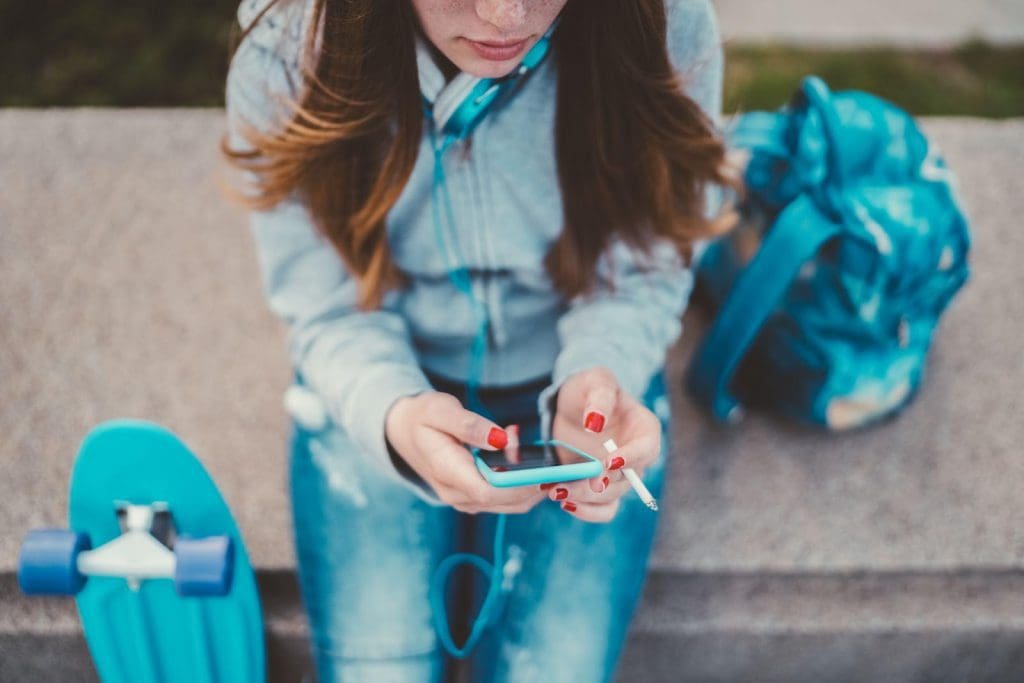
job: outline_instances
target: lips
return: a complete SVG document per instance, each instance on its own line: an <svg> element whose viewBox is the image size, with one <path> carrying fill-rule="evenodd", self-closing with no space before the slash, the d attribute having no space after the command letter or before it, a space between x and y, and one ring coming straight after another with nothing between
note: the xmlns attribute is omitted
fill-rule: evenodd
<svg viewBox="0 0 1024 683"><path fill-rule="evenodd" d="M505 61L514 58L520 54L527 43L527 38L516 41L489 42L474 41L467 38L467 41L480 57L492 61Z"/></svg>

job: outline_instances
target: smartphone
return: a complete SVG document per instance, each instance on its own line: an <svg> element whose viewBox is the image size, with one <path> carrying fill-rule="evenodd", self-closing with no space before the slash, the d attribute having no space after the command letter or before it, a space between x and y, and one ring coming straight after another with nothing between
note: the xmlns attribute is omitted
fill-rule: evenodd
<svg viewBox="0 0 1024 683"><path fill-rule="evenodd" d="M603 469L603 463L596 458L562 441L550 440L520 444L516 454L505 450L492 451L473 448L472 452L479 471L492 486L499 487L524 486L569 481L599 476ZM556 447L563 449L560 455Z"/></svg>

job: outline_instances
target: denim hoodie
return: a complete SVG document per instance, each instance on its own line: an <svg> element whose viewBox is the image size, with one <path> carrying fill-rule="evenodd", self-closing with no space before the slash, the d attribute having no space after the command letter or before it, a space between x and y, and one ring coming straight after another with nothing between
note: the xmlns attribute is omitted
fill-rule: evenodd
<svg viewBox="0 0 1024 683"><path fill-rule="evenodd" d="M605 287L567 301L554 289L543 266L544 256L562 228L562 206L556 168L554 131L556 67L550 56L500 108L490 112L473 133L471 149L457 142L443 158L463 260L472 273L475 296L486 305L491 327L481 385L513 385L551 375L551 382L537 400L543 426L550 423L550 397L571 373L596 366L609 367L624 390L639 397L682 330L680 320L692 287L692 274L668 243L657 243L651 261L614 239L598 263L599 282L615 281L615 292ZM412 176L386 219L392 257L411 282L408 288L387 294L379 311L358 311L356 282L328 242L316 234L307 208L297 199L287 199L268 211L252 211L250 218L268 307L287 325L289 359L330 422L367 458L429 502L439 503L429 490L402 475L391 460L384 437L384 416L396 399L432 389L421 368L457 380L466 380L478 324L468 298L447 277L447 262L437 243L430 207L434 157L426 125ZM286 113L277 96L297 97L301 83L297 62L313 2L301 0L270 9L241 44L232 61L225 86L229 141L236 150L248 147L238 131L239 119L265 130ZM717 21L710 0L667 0L669 56L688 94L720 125L723 60ZM432 102L445 81L426 49L417 50L421 92ZM240 24L247 27L267 0L244 0L237 13ZM709 209L720 204L719 188L709 188Z"/></svg>

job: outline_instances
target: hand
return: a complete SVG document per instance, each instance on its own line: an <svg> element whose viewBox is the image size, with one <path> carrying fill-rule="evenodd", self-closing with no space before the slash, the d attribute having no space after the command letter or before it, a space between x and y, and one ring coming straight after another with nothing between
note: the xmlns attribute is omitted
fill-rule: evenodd
<svg viewBox="0 0 1024 683"><path fill-rule="evenodd" d="M390 408L385 419L385 435L392 447L433 489L443 502L463 512L524 513L543 499L545 494L532 487L497 488L490 485L479 473L472 456L463 444L490 450L504 449L509 440L507 432L485 418L464 408L455 396L439 392L426 392L415 396L399 398Z"/></svg>
<svg viewBox="0 0 1024 683"><path fill-rule="evenodd" d="M557 405L552 428L552 436L603 460L606 468L598 477L566 483L541 485L552 500L560 501L566 511L583 520L595 522L609 522L618 511L621 497L632 489L620 470L631 466L640 476L657 458L661 449L661 424L657 417L636 399L620 388L612 371L599 367L574 373L564 381L558 392ZM614 438L619 449L612 455L607 454L602 444L609 438Z"/></svg>

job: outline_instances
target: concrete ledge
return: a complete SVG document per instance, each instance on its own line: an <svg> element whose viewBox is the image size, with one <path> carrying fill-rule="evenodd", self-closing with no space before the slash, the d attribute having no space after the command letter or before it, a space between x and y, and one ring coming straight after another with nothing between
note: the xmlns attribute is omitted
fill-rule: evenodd
<svg viewBox="0 0 1024 683"><path fill-rule="evenodd" d="M651 574L616 681L749 681L786 683L828 681L1007 681L1024 669L1024 619L1018 605L1024 590L1024 576L1019 572L912 573L748 575L681 574L655 570ZM0 670L0 680L33 680L41 683L97 680L72 600L25 598L15 592L13 575L0 576ZM259 579L265 614L269 681L306 681L315 678L308 652L308 628L299 601L294 575L288 572L264 572Z"/></svg>
<svg viewBox="0 0 1024 683"><path fill-rule="evenodd" d="M647 597L638 615L623 670L654 680L1005 680L1024 670L1022 628L1013 608L1024 586L1024 543L1018 500L1024 486L1021 411L1024 237L1019 172L1024 165L1024 121L926 120L924 124L959 175L975 234L973 279L949 312L938 335L923 393L904 415L882 427L846 436L826 435L755 416L734 430L711 425L679 391L679 376L704 324L699 314L688 313L683 340L670 356L675 430L669 489ZM0 465L0 680L78 680L88 668L73 607L23 599L14 592L13 575L19 541L28 528L65 523L67 478L78 444L90 427L107 418L129 416L156 420L176 431L201 455L239 520L263 586L272 655L291 681L302 666L306 628L289 578L294 567L285 466L285 418L279 399L289 380L282 329L263 304L253 250L242 214L219 198L211 182L223 114L216 110L0 110L0 372L5 379L4 409L0 413ZM58 656L51 669L37 652Z"/></svg>
<svg viewBox="0 0 1024 683"><path fill-rule="evenodd" d="M62 598L27 598L18 591L14 574L7 573L0 576L0 681L37 681L41 683L74 681L83 683L99 681L85 641L74 600ZM258 580L264 616L269 681L293 681L312 680L315 676L308 652L309 636L305 615L302 610L294 572L271 572L258 572Z"/></svg>

